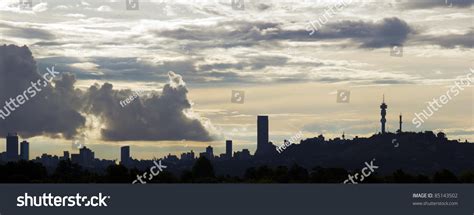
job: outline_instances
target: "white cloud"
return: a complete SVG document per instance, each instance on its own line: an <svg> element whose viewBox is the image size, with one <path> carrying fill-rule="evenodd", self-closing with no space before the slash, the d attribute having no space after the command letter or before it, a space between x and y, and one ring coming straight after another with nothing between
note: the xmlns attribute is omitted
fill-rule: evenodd
<svg viewBox="0 0 474 215"><path fill-rule="evenodd" d="M33 6L32 10L37 13L43 12L47 10L48 10L48 3L44 2L37 4Z"/></svg>
<svg viewBox="0 0 474 215"><path fill-rule="evenodd" d="M112 10L112 8L111 7L106 5L103 5L99 7L98 6L97 11L104 12L111 12Z"/></svg>

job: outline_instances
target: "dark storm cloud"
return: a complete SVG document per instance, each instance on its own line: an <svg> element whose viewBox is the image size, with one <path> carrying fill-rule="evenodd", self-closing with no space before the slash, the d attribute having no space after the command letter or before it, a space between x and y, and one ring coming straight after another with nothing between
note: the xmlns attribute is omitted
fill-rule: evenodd
<svg viewBox="0 0 474 215"><path fill-rule="evenodd" d="M120 101L124 100L133 93L129 90L114 90L111 84L106 83L101 86L91 86L86 94L88 110L87 111L102 118L107 128L101 130L102 137L107 140L119 141L128 140L180 140L184 139L202 141L210 141L211 137L200 121L196 119L191 119L182 112L192 107L187 97L187 90L180 76L172 72L169 73L170 82L164 86L162 93L159 95L154 94L148 97L138 97L129 104L124 106L120 105Z"/></svg>
<svg viewBox="0 0 474 215"><path fill-rule="evenodd" d="M89 71L71 66L70 65L75 63L79 63L83 62L79 59L74 57L49 57L45 58L37 59L37 66L40 71L46 71L46 68L52 65L57 64L55 68L59 71L66 71L69 73L74 74L77 78L82 80L91 79L103 79L105 75L101 75L92 73ZM115 79L120 79L118 74Z"/></svg>
<svg viewBox="0 0 474 215"><path fill-rule="evenodd" d="M167 75L165 74L169 71L167 67L162 68L156 65L151 64L145 61L141 61L140 59L135 57L123 58L96 57L95 57L90 60L90 62L98 65L98 69L103 73L102 78L106 79L117 80L136 80L140 81L151 80L159 80L161 81L166 80ZM183 71L181 67L174 71Z"/></svg>
<svg viewBox="0 0 474 215"><path fill-rule="evenodd" d="M0 27L7 28L7 30L5 30L3 34L14 37L17 37L31 39L38 39L51 40L55 38L55 35L46 30L30 27L27 28L15 26L8 24L4 23L0 23Z"/></svg>
<svg viewBox="0 0 474 215"><path fill-rule="evenodd" d="M425 43L431 44L435 44L441 46L445 48L457 48L455 47L473 48L474 46L474 30L471 29L470 31L464 34L453 34L438 36L421 36L415 41L416 43L427 44Z"/></svg>
<svg viewBox="0 0 474 215"><path fill-rule="evenodd" d="M250 56L245 55L236 57L237 62L226 63L218 62L211 62L202 57L198 57L174 60L166 60L158 62L153 62L143 61L136 57L122 58L94 57L85 62L96 64L97 70L101 73L96 73L70 65L77 63L85 63L82 59L62 57L43 58L38 60L38 67L45 70L48 65L56 63L58 70L67 71L75 75L82 80L86 79L95 80L158 81L162 82L168 80L168 71L178 71L186 78L187 82L197 83L208 82L238 82L245 81L245 77L235 73L236 70L243 71L255 71L263 69L270 66L276 66L280 67L286 65L289 59L285 56L273 55L262 55ZM315 64L310 65L315 66Z"/></svg>
<svg viewBox="0 0 474 215"><path fill-rule="evenodd" d="M49 57L38 59L38 66L40 69L52 64L57 64L58 70L67 71L76 75L80 80L89 79L100 80L105 79L110 80L153 81L165 81L168 79L167 72L164 68L141 61L137 57L121 58L97 57L88 57L86 60L73 57ZM95 73L91 71L73 66L71 65L76 63L90 63L98 65L98 71L100 68L100 73ZM177 69L183 67L176 67L175 71L181 71Z"/></svg>
<svg viewBox="0 0 474 215"><path fill-rule="evenodd" d="M474 4L474 0L414 0L410 1L405 1L398 3L402 8L415 9L426 9L438 7L450 7L465 8L470 7Z"/></svg>
<svg viewBox="0 0 474 215"><path fill-rule="evenodd" d="M257 70L262 69L268 66L283 66L287 64L288 58L286 57L266 56L259 56L249 59L253 70Z"/></svg>
<svg viewBox="0 0 474 215"><path fill-rule="evenodd" d="M386 18L378 22L348 21L344 21L336 23L331 23L315 33L311 36L320 39L351 39L360 44L361 47L366 48L380 48L388 46L392 44L399 44L405 42L410 34L415 32L406 22L398 18Z"/></svg>
<svg viewBox="0 0 474 215"><path fill-rule="evenodd" d="M393 18L386 18L377 22L351 21L343 21L331 23L327 23L323 28L309 35L310 31L304 30L284 30L279 23L265 22L256 22L232 21L222 22L213 27L206 28L187 26L179 29L153 32L159 36L168 37L180 40L191 40L203 42L211 41L210 47L252 46L259 45L263 41L267 42L278 41L313 41L350 39L362 48L379 48L388 46L394 43L402 43L406 41L409 35L416 32L404 21L395 17ZM318 20L312 20L313 24L317 26ZM309 28L311 24L307 24Z"/></svg>
<svg viewBox="0 0 474 215"><path fill-rule="evenodd" d="M187 40L206 41L211 40L226 41L230 42L234 41L238 41L242 42L248 40L254 41L257 40L265 40L269 38L263 35L263 31L268 30L279 27L278 23L263 22L259 21L257 22L235 21L224 21L226 22L221 22L210 28L203 28L199 26L185 26L181 28L172 30L151 31L159 36L166 37L183 40Z"/></svg>
<svg viewBox="0 0 474 215"><path fill-rule="evenodd" d="M18 131L22 137L28 137L42 135L71 138L77 133L77 129L81 127L85 124L85 119L77 110L77 100L79 93L71 88L75 80L73 77L63 74L62 79L56 80L56 87L49 85L44 87L33 97L17 108L4 120L0 118L0 135L3 136L9 131ZM30 51L27 47L19 47L11 45L7 46L0 46L0 96L1 106L5 105L6 101L21 95L31 86L31 82L44 79L37 73L36 63Z"/></svg>
<svg viewBox="0 0 474 215"><path fill-rule="evenodd" d="M73 138L85 125L85 114L91 114L99 117L105 124L105 128L101 130L103 139L119 141L126 140L178 140L185 139L189 140L206 141L212 140L210 135L199 120L188 117L183 112L191 108L190 102L187 98L187 89L180 76L170 72L168 76L171 82L163 87L161 95L155 94L151 96L138 98L126 106L122 107L119 102L126 99L133 93L129 90L114 90L112 84L106 83L101 86L94 85L84 92L73 87L76 81L75 76L63 72L60 78L54 81L54 85L47 85L39 92L5 118L0 120L1 137L10 131L16 131L23 137L29 137L43 135L55 137ZM36 63L30 50L26 47L10 46L0 46L0 101L6 101L24 93L31 85L30 81L36 82L42 78L37 69ZM64 61L70 61L70 58L58 58Z"/></svg>

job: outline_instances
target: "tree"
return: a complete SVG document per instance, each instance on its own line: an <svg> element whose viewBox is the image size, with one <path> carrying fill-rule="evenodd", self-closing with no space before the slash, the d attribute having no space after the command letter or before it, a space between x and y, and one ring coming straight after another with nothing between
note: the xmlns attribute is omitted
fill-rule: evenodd
<svg viewBox="0 0 474 215"><path fill-rule="evenodd" d="M474 183L474 172L470 171L465 171L467 172L463 172L460 176L460 181L463 183Z"/></svg>
<svg viewBox="0 0 474 215"><path fill-rule="evenodd" d="M285 166L279 166L275 169L274 174L274 178L277 183L288 183L290 180L290 178L288 174L288 168Z"/></svg>
<svg viewBox="0 0 474 215"><path fill-rule="evenodd" d="M437 172L434 174L433 181L435 183L457 183L458 181L457 177L451 172L449 170L445 169L444 168L441 172Z"/></svg>
<svg viewBox="0 0 474 215"><path fill-rule="evenodd" d="M165 170L166 171L159 172L159 174L155 176L151 182L152 183L178 183L178 179L174 174L170 172Z"/></svg>
<svg viewBox="0 0 474 215"><path fill-rule="evenodd" d="M58 182L63 183L75 183L84 182L80 180L84 174L83 173L82 168L80 165L73 163L69 160L61 160L58 164L53 174L53 178Z"/></svg>
<svg viewBox="0 0 474 215"><path fill-rule="evenodd" d="M132 179L126 167L122 165L111 165L107 167L106 172L105 178L108 183L132 183L133 180Z"/></svg>
<svg viewBox="0 0 474 215"><path fill-rule="evenodd" d="M246 170L244 175L245 181L250 182L256 181L257 179L257 172L255 167L251 167Z"/></svg>
<svg viewBox="0 0 474 215"><path fill-rule="evenodd" d="M181 178L180 176L181 182L186 183L192 183L193 179L193 174L192 172L188 170L184 170L181 174Z"/></svg>
<svg viewBox="0 0 474 215"><path fill-rule="evenodd" d="M269 183L273 182L274 173L272 169L265 165L257 168L256 173L257 177L257 181L261 183Z"/></svg>
<svg viewBox="0 0 474 215"><path fill-rule="evenodd" d="M200 157L195 163L192 169L193 180L194 178L195 182L214 182L215 180L214 170L212 165L210 161L206 158L204 157Z"/></svg>
<svg viewBox="0 0 474 215"><path fill-rule="evenodd" d="M45 167L41 164L30 161L24 161L22 160L18 162L10 162L0 168L0 182L13 183L18 183L39 182L44 182L47 178L47 171Z"/></svg>
<svg viewBox="0 0 474 215"><path fill-rule="evenodd" d="M431 181L429 177L425 175L419 174L416 178L416 183L430 183Z"/></svg>
<svg viewBox="0 0 474 215"><path fill-rule="evenodd" d="M392 174L394 183L411 183L415 182L415 177L404 172L400 169L399 169Z"/></svg>
<svg viewBox="0 0 474 215"><path fill-rule="evenodd" d="M310 181L314 183L342 183L348 177L348 173L345 169L341 168L328 168L317 167L313 168L311 173L310 176Z"/></svg>
<svg viewBox="0 0 474 215"><path fill-rule="evenodd" d="M308 171L304 168L296 164L294 164L290 169L288 173L290 178L290 180L291 182L304 183L308 182L309 177L308 175Z"/></svg>

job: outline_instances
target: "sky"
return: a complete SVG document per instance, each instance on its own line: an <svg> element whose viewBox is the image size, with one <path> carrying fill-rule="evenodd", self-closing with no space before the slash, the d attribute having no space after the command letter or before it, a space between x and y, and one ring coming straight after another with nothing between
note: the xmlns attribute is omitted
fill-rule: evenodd
<svg viewBox="0 0 474 215"><path fill-rule="evenodd" d="M243 4L232 5L231 0L138 0L138 7L127 5L126 0L32 0L32 7L20 8L17 0L0 0L0 44L8 45L0 48L0 104L27 89L31 81L39 78L54 66L61 74L41 92L0 123L1 137L10 131L17 131L21 138L30 141L30 158L45 154L61 155L63 151L77 152L72 143L79 142L95 151L97 158L119 159L120 146L131 145L131 156L138 159L146 159L193 150L200 153L210 144L217 155L225 152L225 139L233 139L234 151L246 148L253 153L256 148L256 115L269 115L270 139L277 146L301 132L304 139L322 134L328 138L340 137L344 133L347 138L372 135L380 131L380 105L384 95L387 106L387 130L393 132L397 131L399 114L403 114L403 131L444 131L450 139L474 141L473 86L467 78L473 68L474 25L472 0L344 0L289 0L275 1L243 0ZM421 113L433 99L447 94L451 90L451 98L418 127L412 121L416 113ZM139 97L124 105L120 103L137 92L141 92ZM452 89L464 79L455 96ZM340 92L350 93L343 103Z"/></svg>

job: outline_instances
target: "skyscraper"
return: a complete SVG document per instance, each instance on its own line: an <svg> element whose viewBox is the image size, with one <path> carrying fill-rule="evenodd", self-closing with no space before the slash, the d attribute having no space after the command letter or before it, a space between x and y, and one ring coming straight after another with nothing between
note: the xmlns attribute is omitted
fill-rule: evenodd
<svg viewBox="0 0 474 215"><path fill-rule="evenodd" d="M127 164L129 162L130 158L130 146L124 146L122 147L121 148L121 164Z"/></svg>
<svg viewBox="0 0 474 215"><path fill-rule="evenodd" d="M16 133L8 133L7 135L6 142L7 140L6 153L7 161L17 161L19 157L18 156L18 137Z"/></svg>
<svg viewBox="0 0 474 215"><path fill-rule="evenodd" d="M214 149L210 146L208 146L207 148L206 146L206 151L199 154L199 157L205 157L210 160L214 159L213 150Z"/></svg>
<svg viewBox="0 0 474 215"><path fill-rule="evenodd" d="M268 116L258 116L257 119L257 149L255 153L255 156L260 156L258 157L271 155L276 153L276 150L274 146L270 143L269 142L269 123Z"/></svg>
<svg viewBox="0 0 474 215"><path fill-rule="evenodd" d="M268 116L258 116L257 123L257 137L257 152L258 150L259 149L264 149L269 140L268 133Z"/></svg>
<svg viewBox="0 0 474 215"><path fill-rule="evenodd" d="M386 117L386 110L388 106L385 103L385 99L384 99L385 97L383 96L383 102L380 106L381 110L381 121L380 119L381 125L381 132L382 134L386 133L386 129L385 125L386 121L385 115Z"/></svg>
<svg viewBox="0 0 474 215"><path fill-rule="evenodd" d="M63 151L63 155L62 159L65 160L70 159L70 156L69 151Z"/></svg>
<svg viewBox="0 0 474 215"><path fill-rule="evenodd" d="M89 166L91 165L95 158L94 152L90 149L84 146L84 147L79 150L80 151L79 155L79 159L80 159L79 163L84 166Z"/></svg>
<svg viewBox="0 0 474 215"><path fill-rule="evenodd" d="M214 157L213 152L213 148L210 146L209 145L206 149L206 153L209 157L207 158L212 159Z"/></svg>
<svg viewBox="0 0 474 215"><path fill-rule="evenodd" d="M181 155L181 160L188 160L186 161L194 160L195 158L195 154L192 149L191 152L183 153Z"/></svg>
<svg viewBox="0 0 474 215"><path fill-rule="evenodd" d="M29 160L29 142L26 141L22 141L20 144L20 159L23 160L27 160L25 161Z"/></svg>
<svg viewBox="0 0 474 215"><path fill-rule="evenodd" d="M228 159L232 158L232 140L226 140L226 154L227 158L230 158Z"/></svg>

